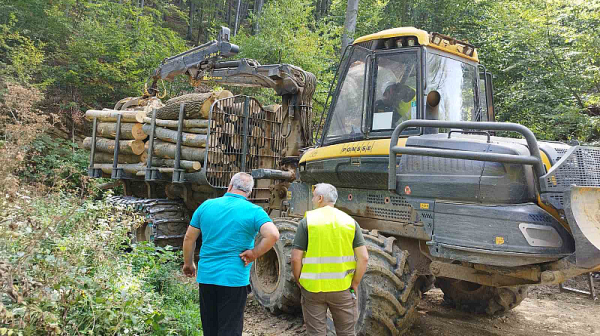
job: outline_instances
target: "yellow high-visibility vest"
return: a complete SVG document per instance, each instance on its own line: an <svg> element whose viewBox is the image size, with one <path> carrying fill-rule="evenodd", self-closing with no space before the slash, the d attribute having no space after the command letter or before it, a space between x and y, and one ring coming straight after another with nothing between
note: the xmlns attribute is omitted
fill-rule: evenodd
<svg viewBox="0 0 600 336"><path fill-rule="evenodd" d="M341 211L330 206L320 208L306 213L308 233L308 243L307 250L303 256L302 263L303 263L299 282L309 293L343 291L350 287L356 267L356 260L354 256L353 242L355 233L355 222L353 218Z"/></svg>

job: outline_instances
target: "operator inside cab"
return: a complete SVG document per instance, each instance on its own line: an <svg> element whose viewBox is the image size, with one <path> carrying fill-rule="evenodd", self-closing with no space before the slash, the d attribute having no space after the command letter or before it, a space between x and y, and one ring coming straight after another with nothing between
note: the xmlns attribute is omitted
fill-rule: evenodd
<svg viewBox="0 0 600 336"><path fill-rule="evenodd" d="M394 129L398 124L404 121L416 118L416 88L415 60L410 55L394 53L396 54L383 55L377 58L376 94L372 121L372 131Z"/></svg>
<svg viewBox="0 0 600 336"><path fill-rule="evenodd" d="M378 100L375 105L373 121L373 129L385 129L392 128L401 122L411 119L412 106L416 107L416 95L414 89L402 83L391 83L387 85L383 95L383 99Z"/></svg>

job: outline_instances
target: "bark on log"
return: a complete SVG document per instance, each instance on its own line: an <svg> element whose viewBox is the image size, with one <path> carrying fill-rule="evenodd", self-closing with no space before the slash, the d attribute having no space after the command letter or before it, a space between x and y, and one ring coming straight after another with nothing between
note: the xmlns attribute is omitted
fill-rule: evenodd
<svg viewBox="0 0 600 336"><path fill-rule="evenodd" d="M178 120L180 104L185 102L184 113L184 119L193 119L202 118L207 119L209 116L210 108L215 100L233 96L232 93L226 90L216 92L200 93L196 93L184 95L170 99L164 106L157 110L156 119ZM147 112L147 117L152 117L152 111Z"/></svg>
<svg viewBox="0 0 600 336"><path fill-rule="evenodd" d="M123 164L131 164L145 162L141 160L141 155L132 155L120 154L118 157L118 163ZM95 152L94 163L113 163L114 156L113 153Z"/></svg>
<svg viewBox="0 0 600 336"><path fill-rule="evenodd" d="M144 152L144 142L140 140L124 140L119 142L119 154L130 154L139 155ZM114 153L115 140L108 139L97 137L96 140L96 150L100 152L110 153ZM83 144L84 148L91 149L92 145L92 137L85 137Z"/></svg>
<svg viewBox="0 0 600 336"><path fill-rule="evenodd" d="M209 121L205 119L183 119L183 128L208 128ZM171 120L155 119L156 126L177 129L178 127L178 120ZM152 117L144 117L142 122L151 125L152 121Z"/></svg>
<svg viewBox="0 0 600 336"><path fill-rule="evenodd" d="M120 164L119 163L118 168L123 168L124 171L131 174L135 174L141 171L145 171L145 165L141 163L136 163L138 164ZM96 164L95 163L94 168L100 169L105 173L111 173L113 169L113 164Z"/></svg>
<svg viewBox="0 0 600 336"><path fill-rule="evenodd" d="M118 114L122 115L121 120L122 123L138 123L137 116L140 111L129 111L107 110L88 110L85 114L85 118L89 120L93 120L95 116L99 121L108 122L116 122Z"/></svg>
<svg viewBox="0 0 600 336"><path fill-rule="evenodd" d="M175 159L176 148L176 144L174 144L156 139L154 141L154 149L153 154L161 158L171 159ZM200 161L204 161L205 148L197 148L193 147L181 146L181 160ZM150 141L146 141L146 149L149 148Z"/></svg>
<svg viewBox="0 0 600 336"><path fill-rule="evenodd" d="M197 134L207 134L207 128L185 128L184 127L183 132Z"/></svg>
<svg viewBox="0 0 600 336"><path fill-rule="evenodd" d="M147 136L142 129L142 124L138 123L121 123L121 128L120 139L131 140L143 140L147 138ZM116 135L116 123L108 122L102 122L97 124L97 135L104 138L115 139Z"/></svg>
<svg viewBox="0 0 600 336"><path fill-rule="evenodd" d="M202 134L186 133L182 132L182 145L193 147L206 147L207 136ZM156 138L169 142L173 143L177 143L177 131L165 128L160 127L156 127L154 134ZM151 125L143 124L143 129L146 134L151 134Z"/></svg>
<svg viewBox="0 0 600 336"><path fill-rule="evenodd" d="M179 116L180 104L185 102L184 113L184 119L190 119L207 118L207 116L202 116L201 110L203 103L213 95L211 91L210 93L198 93L188 94L173 98L167 101L166 105L156 111L156 118L158 119L177 120ZM152 112L150 111L145 115L148 117L152 117Z"/></svg>
<svg viewBox="0 0 600 336"><path fill-rule="evenodd" d="M152 157L152 167L169 167L174 168L175 164L175 159L165 159L156 157ZM197 171L201 169L201 162L197 161L184 160L180 160L180 168L191 171Z"/></svg>

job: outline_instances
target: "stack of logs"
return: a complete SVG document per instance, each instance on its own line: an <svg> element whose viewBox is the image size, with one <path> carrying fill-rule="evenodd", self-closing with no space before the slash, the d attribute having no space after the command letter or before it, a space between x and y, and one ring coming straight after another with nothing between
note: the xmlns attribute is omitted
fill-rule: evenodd
<svg viewBox="0 0 600 336"><path fill-rule="evenodd" d="M118 161L119 165L125 172L143 177L145 173L150 143L149 138L152 128L152 110L156 109L152 164L153 167L158 167L160 172L167 173L173 173L176 148L179 112L181 103L185 103L180 164L180 168L190 172L201 170L201 163L204 159L207 142L208 119L211 106L215 100L232 96L231 92L225 90L212 92L189 94L171 99L164 105L156 98L129 98L121 101L111 110L87 110L85 117L90 120L97 118L98 122L94 163L94 168L99 168L108 173L112 172L117 120L117 116L121 114L121 126ZM84 140L84 148L91 149L93 139L89 137Z"/></svg>

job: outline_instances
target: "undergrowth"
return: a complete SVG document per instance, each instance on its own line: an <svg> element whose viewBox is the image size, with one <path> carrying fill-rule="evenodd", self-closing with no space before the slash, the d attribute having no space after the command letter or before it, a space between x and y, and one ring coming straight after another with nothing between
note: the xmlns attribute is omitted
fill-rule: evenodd
<svg viewBox="0 0 600 336"><path fill-rule="evenodd" d="M31 335L201 335L196 285L185 281L177 276L182 254L167 249L145 244L130 245L127 231L142 219L127 215L103 201L82 201L70 195L55 193L39 198L21 189L10 202L6 199L0 201L0 268L2 294L0 304L0 334Z"/></svg>

